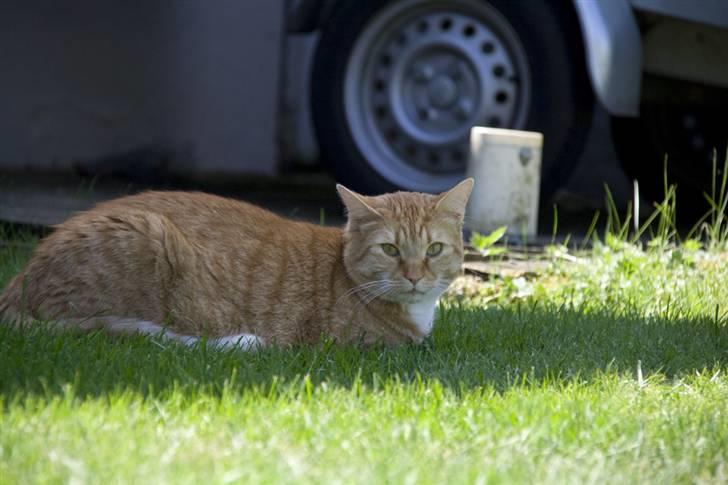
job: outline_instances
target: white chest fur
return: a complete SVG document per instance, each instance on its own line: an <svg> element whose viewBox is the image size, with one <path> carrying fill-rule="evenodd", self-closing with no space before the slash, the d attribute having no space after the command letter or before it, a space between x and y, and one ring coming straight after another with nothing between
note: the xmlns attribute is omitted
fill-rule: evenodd
<svg viewBox="0 0 728 485"><path fill-rule="evenodd" d="M409 305L409 311L412 322L423 335L428 335L432 328L434 318L437 299L427 300Z"/></svg>

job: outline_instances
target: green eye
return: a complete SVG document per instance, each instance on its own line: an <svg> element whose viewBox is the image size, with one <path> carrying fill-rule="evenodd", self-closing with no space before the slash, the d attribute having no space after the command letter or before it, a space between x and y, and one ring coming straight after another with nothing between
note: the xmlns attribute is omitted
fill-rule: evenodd
<svg viewBox="0 0 728 485"><path fill-rule="evenodd" d="M428 247L427 252L427 256L432 257L439 255L442 252L443 248L443 244L439 242L435 242Z"/></svg>
<svg viewBox="0 0 728 485"><path fill-rule="evenodd" d="M385 254L391 257L395 257L399 256L399 250L396 246L392 244L385 243L380 245Z"/></svg>

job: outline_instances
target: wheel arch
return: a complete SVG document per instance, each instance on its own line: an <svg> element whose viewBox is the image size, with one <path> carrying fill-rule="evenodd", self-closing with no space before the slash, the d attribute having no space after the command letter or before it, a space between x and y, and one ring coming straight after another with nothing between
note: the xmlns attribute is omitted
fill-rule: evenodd
<svg viewBox="0 0 728 485"><path fill-rule="evenodd" d="M637 116L639 112L642 70L642 49L640 32L633 12L628 0L611 0L607 2L599 2L591 0L572 0L579 21L587 68L591 82L592 88L600 102L610 114L621 116Z"/></svg>
<svg viewBox="0 0 728 485"><path fill-rule="evenodd" d="M287 26L287 31L297 33L311 32L324 27L331 17L336 7L342 0L299 0L292 3L287 12L287 16L286 20Z"/></svg>

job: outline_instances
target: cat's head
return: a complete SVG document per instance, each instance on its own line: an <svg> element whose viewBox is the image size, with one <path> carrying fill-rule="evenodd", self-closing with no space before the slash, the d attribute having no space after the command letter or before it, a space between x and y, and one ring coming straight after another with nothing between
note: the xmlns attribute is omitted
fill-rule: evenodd
<svg viewBox="0 0 728 485"><path fill-rule="evenodd" d="M366 299L380 298L401 303L409 304L436 299L458 275L463 259L462 227L466 205L473 186L473 179L469 178L448 191L438 195L408 192L399 192L375 196L363 196L337 184L337 189L347 209L348 219L344 234L344 263L349 275L360 289L359 294Z"/></svg>

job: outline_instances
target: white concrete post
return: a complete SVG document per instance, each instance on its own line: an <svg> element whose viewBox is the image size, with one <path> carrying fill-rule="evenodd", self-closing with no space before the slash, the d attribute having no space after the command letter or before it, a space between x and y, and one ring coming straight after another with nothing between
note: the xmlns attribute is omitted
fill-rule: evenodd
<svg viewBox="0 0 728 485"><path fill-rule="evenodd" d="M467 169L468 175L475 178L475 186L467 208L466 228L486 234L501 226L508 226L508 234L519 236L536 236L543 137L541 133L483 127L476 127L471 128L470 137L470 156Z"/></svg>

